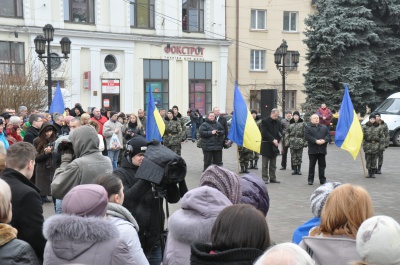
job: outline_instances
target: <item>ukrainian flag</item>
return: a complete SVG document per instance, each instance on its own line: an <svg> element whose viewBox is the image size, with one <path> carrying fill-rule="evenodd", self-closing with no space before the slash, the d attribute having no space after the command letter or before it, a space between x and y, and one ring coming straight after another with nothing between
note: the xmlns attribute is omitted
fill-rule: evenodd
<svg viewBox="0 0 400 265"><path fill-rule="evenodd" d="M230 128L228 139L236 143L237 145L246 147L246 148L256 152L260 153L261 139L261 134L257 125L250 112L247 108L246 104L239 90L237 83L235 81L234 104L234 111Z"/></svg>
<svg viewBox="0 0 400 265"><path fill-rule="evenodd" d="M346 83L345 88L344 95L341 106L335 136L335 144L342 149L347 150L352 155L355 160L359 152L363 139L363 134L362 130L361 125L358 119L352 103L350 97L347 84Z"/></svg>
<svg viewBox="0 0 400 265"><path fill-rule="evenodd" d="M161 142L162 141L162 137L165 131L165 124L159 112L155 106L155 104L150 85L149 86L149 93L147 109L146 135L146 140L149 141L155 139Z"/></svg>

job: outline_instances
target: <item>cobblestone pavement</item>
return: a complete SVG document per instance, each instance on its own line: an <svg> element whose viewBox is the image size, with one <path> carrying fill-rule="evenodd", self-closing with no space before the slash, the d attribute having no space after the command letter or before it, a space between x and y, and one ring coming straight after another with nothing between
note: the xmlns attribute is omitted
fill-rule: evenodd
<svg viewBox="0 0 400 265"><path fill-rule="evenodd" d="M376 179L368 179L364 177L360 156L354 161L350 154L346 151L340 149L334 145L329 145L328 148L326 176L328 181L338 181L344 183L350 183L360 185L367 189L371 196L375 210L375 215L388 215L400 222L400 212L399 208L400 200L399 196L400 178L400 148L390 147L384 152L384 161L382 169L382 175L376 175ZM319 185L318 179L316 178L313 186L307 185L308 161L307 149L305 148L303 153L302 176L292 175L290 168L283 170L279 170L281 159L280 155L277 160L277 179L282 182L279 184L268 184L267 187L270 197L270 209L267 218L269 226L271 238L277 243L286 242L291 241L293 231L297 227L313 217L309 205L309 199L311 194ZM197 148L195 143L188 141L182 145L182 155L187 164L188 172L186 178L187 184L190 189L197 187L202 173L203 165L203 155L201 149ZM234 144L233 147L223 151L223 157L224 167L234 171L238 170L236 147ZM53 203L48 203L44 205L44 214L46 218L54 213ZM170 212L172 213L179 208L179 203L170 205ZM261 176L261 165L259 165L259 170L250 170ZM287 158L290 162L290 151Z"/></svg>

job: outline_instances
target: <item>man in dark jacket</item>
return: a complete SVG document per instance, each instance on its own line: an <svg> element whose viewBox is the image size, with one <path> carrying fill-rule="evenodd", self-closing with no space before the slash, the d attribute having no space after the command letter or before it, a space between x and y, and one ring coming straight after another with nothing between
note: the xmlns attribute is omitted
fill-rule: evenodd
<svg viewBox="0 0 400 265"><path fill-rule="evenodd" d="M207 117L204 123L200 127L199 132L202 139L202 146L204 157L204 166L203 171L205 171L211 164L215 164L219 166L223 166L222 159L222 152L225 132L224 128L220 123L216 121L214 112L209 112Z"/></svg>
<svg viewBox="0 0 400 265"><path fill-rule="evenodd" d="M12 197L11 201L12 205L12 216L11 225L18 230L17 238L27 242L32 246L39 260L43 260L43 254L46 242L46 241L42 234L42 229L44 221L42 204L38 189L30 180L34 172L35 158L36 151L32 144L24 142L17 142L10 147L7 152L6 162L7 166L1 174L1 178L8 183L11 189Z"/></svg>
<svg viewBox="0 0 400 265"><path fill-rule="evenodd" d="M308 181L308 185L313 185L315 170L316 162L318 161L319 178L321 186L326 182L325 171L326 166L326 162L325 158L327 153L327 144L330 140L330 134L327 126L323 125L319 123L319 117L317 114L313 114L310 119L311 123L305 127L305 132L304 134L305 138L308 143L309 167Z"/></svg>
<svg viewBox="0 0 400 265"><path fill-rule="evenodd" d="M33 144L33 140L39 135L39 132L43 123L42 118L37 114L31 114L29 118L29 122L31 125L27 130L23 140L25 141L23 142L28 142L32 144Z"/></svg>
<svg viewBox="0 0 400 265"><path fill-rule="evenodd" d="M270 116L262 120L261 127L262 142L261 146L262 164L262 178L267 185L269 182L274 183L281 183L276 178L276 158L279 153L278 145L280 140L282 136L282 130L280 121L278 119L279 113L278 109L272 109Z"/></svg>
<svg viewBox="0 0 400 265"><path fill-rule="evenodd" d="M160 241L160 234L163 228L165 218L163 210L159 208L162 198L155 198L153 192L151 183L145 180L136 178L135 176L138 169L142 163L144 158L144 154L147 148L148 143L144 137L139 135L131 138L127 145L126 152L121 162L121 167L115 170L114 174L118 175L122 182L124 187L124 194L125 198L123 204L132 214L138 222L139 228L139 238L144 252L150 264L160 264L162 260Z"/></svg>
<svg viewBox="0 0 400 265"><path fill-rule="evenodd" d="M68 135L70 131L69 127L63 124L64 122L64 117L62 114L56 113L53 116L53 121L54 121L53 125L56 127L57 131L58 137L65 135Z"/></svg>

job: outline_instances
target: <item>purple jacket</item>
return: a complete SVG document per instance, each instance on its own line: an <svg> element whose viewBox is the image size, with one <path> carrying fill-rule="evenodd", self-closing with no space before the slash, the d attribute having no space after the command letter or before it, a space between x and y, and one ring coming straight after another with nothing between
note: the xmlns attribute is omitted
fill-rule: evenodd
<svg viewBox="0 0 400 265"><path fill-rule="evenodd" d="M250 174L243 175L241 178L242 194L241 203L253 205L255 207L266 215L269 209L269 195L265 184L262 178L253 173L248 173Z"/></svg>
<svg viewBox="0 0 400 265"><path fill-rule="evenodd" d="M211 240L211 229L219 213L226 207L232 205L230 201L226 196L216 189L207 186L204 186L190 190L182 197L181 208L169 217L169 232L164 254L163 265L182 264L190 264L190 259L191 251L190 246L192 242L201 243L209 243Z"/></svg>

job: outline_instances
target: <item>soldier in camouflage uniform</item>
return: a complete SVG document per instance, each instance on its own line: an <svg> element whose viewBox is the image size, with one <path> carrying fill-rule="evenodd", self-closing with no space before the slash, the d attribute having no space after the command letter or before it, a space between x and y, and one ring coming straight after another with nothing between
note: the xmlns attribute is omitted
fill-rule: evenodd
<svg viewBox="0 0 400 265"><path fill-rule="evenodd" d="M293 169L292 175L302 175L301 170L303 148L307 146L307 142L304 137L304 133L306 125L300 117L298 110L293 113L293 117L290 121L290 125L287 127L285 135L285 145L290 147L291 158L291 162Z"/></svg>
<svg viewBox="0 0 400 265"><path fill-rule="evenodd" d="M166 117L164 118L165 126L165 131L163 139L164 146L168 147L170 149L179 155L180 155L181 146L181 142L182 136L181 137L182 130L180 121L173 115L173 110L169 110Z"/></svg>
<svg viewBox="0 0 400 265"><path fill-rule="evenodd" d="M182 115L179 112L178 106L174 105L173 108L172 107L174 118L175 116L181 125L181 142L184 142L186 139L186 127L185 122ZM177 149L177 154L181 156L181 145L180 143L178 150Z"/></svg>
<svg viewBox="0 0 400 265"><path fill-rule="evenodd" d="M254 152L242 146L238 146L239 156L240 165L241 169L241 173L251 173L248 171L249 163L250 159L252 158L253 153Z"/></svg>
<svg viewBox="0 0 400 265"><path fill-rule="evenodd" d="M250 160L250 164L249 169L258 169L257 165L259 158L259 153L252 151L252 156ZM252 110L251 113L261 133L261 121L262 121L260 117L258 117L258 114L256 110Z"/></svg>
<svg viewBox="0 0 400 265"><path fill-rule="evenodd" d="M390 136L389 133L388 125L382 120L381 121L381 117L380 113L375 113L376 119L376 121L382 129L384 134L385 141L384 142L384 148L381 148L381 151L379 152L378 161L378 168L376 172L376 174L381 174L381 170L383 162L383 153L386 148L389 147Z"/></svg>
<svg viewBox="0 0 400 265"><path fill-rule="evenodd" d="M385 139L382 127L376 122L376 116L373 114L371 114L367 123L362 126L363 134L364 134L363 147L365 153L366 161L366 166L368 170L368 178L375 178L374 174L376 170L377 162L379 153L385 145L384 144Z"/></svg>

